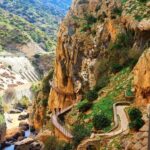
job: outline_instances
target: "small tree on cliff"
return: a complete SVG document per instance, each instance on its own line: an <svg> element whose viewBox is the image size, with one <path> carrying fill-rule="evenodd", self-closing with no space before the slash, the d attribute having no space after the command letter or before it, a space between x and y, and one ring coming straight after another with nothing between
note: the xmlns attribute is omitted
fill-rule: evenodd
<svg viewBox="0 0 150 150"><path fill-rule="evenodd" d="M98 98L98 94L95 90L91 90L87 92L85 97L87 97L85 98L89 101L93 101L97 99Z"/></svg>
<svg viewBox="0 0 150 150"><path fill-rule="evenodd" d="M100 130L101 130L109 126L110 126L111 122L111 120L109 120L107 116L103 113L98 114L94 115L93 120L93 124L95 128L95 129Z"/></svg>
<svg viewBox="0 0 150 150"><path fill-rule="evenodd" d="M142 117L142 113L138 108L132 107L134 108L129 109L128 113L131 121L136 120L134 119L141 118Z"/></svg>
<svg viewBox="0 0 150 150"><path fill-rule="evenodd" d="M81 142L84 138L89 136L90 134L90 130L83 125L78 124L74 126L73 129L72 133L73 135L73 143L75 147L80 143L80 140Z"/></svg>

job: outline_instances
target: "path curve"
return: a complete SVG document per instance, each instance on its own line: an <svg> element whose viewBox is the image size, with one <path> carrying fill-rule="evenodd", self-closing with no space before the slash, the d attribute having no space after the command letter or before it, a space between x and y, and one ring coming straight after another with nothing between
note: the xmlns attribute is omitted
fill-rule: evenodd
<svg viewBox="0 0 150 150"><path fill-rule="evenodd" d="M62 127L64 126L60 124L58 120L59 120L59 116L71 110L74 105L72 105L68 107L67 108L62 110L60 113L54 114L52 115L51 119L52 123L57 129L58 130L66 137L70 139L74 138L73 137L71 133L70 134L70 130L69 132L65 127Z"/></svg>
<svg viewBox="0 0 150 150"><path fill-rule="evenodd" d="M90 138L83 140L79 146L78 146L77 150L83 149L86 146L84 145L88 145L88 143L91 143L97 141L98 141L102 140L97 138L102 137L109 137L109 138L120 134L126 131L129 131L128 127L128 123L129 123L127 115L125 111L125 108L130 106L127 106L131 103L125 102L117 102L119 103L115 103L113 106L114 116L115 127L110 132L106 133L98 134L92 133ZM119 123L120 121L120 125ZM118 106L119 105L121 106Z"/></svg>
<svg viewBox="0 0 150 150"><path fill-rule="evenodd" d="M122 133L123 132L128 130L128 123L129 123L125 110L125 108L129 107L126 105L127 106L123 105L121 106L116 106L116 112L120 123L119 124L117 128L112 131L108 133L99 134L95 134L95 136L115 136Z"/></svg>
<svg viewBox="0 0 150 150"><path fill-rule="evenodd" d="M115 126L112 131L108 133L97 134L91 133L95 135L94 136L93 138L101 136L115 136L122 133L123 132L128 130L128 119L126 114L125 109L130 103L126 102L118 102L113 105L114 117ZM62 115L67 112L71 110L74 105L72 105L64 109L59 113L55 114L52 115L51 119L54 126L65 136L70 139L74 138L73 137L73 136L70 132L70 131L68 130L62 125L60 123L58 120L59 120L59 116ZM118 130L119 123L120 122L120 127ZM89 139L85 140L88 141L88 140ZM118 120L120 119L120 121ZM91 141L91 138L90 139Z"/></svg>

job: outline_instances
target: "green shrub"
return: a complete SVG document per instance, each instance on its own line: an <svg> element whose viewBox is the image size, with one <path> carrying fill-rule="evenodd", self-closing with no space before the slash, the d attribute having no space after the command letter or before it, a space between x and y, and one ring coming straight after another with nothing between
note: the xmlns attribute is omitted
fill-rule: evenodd
<svg viewBox="0 0 150 150"><path fill-rule="evenodd" d="M88 100L85 100L81 101L79 104L78 102L77 108L78 108L80 112L85 112L91 108L92 104L92 102L91 104Z"/></svg>
<svg viewBox="0 0 150 150"><path fill-rule="evenodd" d="M129 123L129 127L130 129L138 131L144 124L144 121L142 119L142 112L137 108L131 108L128 112L130 120L132 121Z"/></svg>
<svg viewBox="0 0 150 150"><path fill-rule="evenodd" d="M98 92L100 90L106 86L109 82L109 77L106 75L102 76L101 75L97 82L95 88L94 86L94 90Z"/></svg>
<svg viewBox="0 0 150 150"><path fill-rule="evenodd" d="M45 142L44 143L44 147L45 145L44 150L73 150L73 148L72 144L68 143L63 142L65 141L60 141L54 136L50 136L50 138L49 136Z"/></svg>
<svg viewBox="0 0 150 150"><path fill-rule="evenodd" d="M133 108L129 109L128 113L131 121L133 121L138 118L141 118L142 116L142 112L137 108Z"/></svg>
<svg viewBox="0 0 150 150"><path fill-rule="evenodd" d="M113 13L119 15L117 16L121 16L122 12L122 8L121 7L117 8L119 7L115 7L113 10Z"/></svg>
<svg viewBox="0 0 150 150"><path fill-rule="evenodd" d="M144 124L144 121L140 118L139 118L135 119L135 120L130 122L129 125L130 129L138 131Z"/></svg>
<svg viewBox="0 0 150 150"><path fill-rule="evenodd" d="M148 1L146 0L138 0L138 1L143 3Z"/></svg>
<svg viewBox="0 0 150 150"><path fill-rule="evenodd" d="M98 98L98 94L95 90L91 90L87 92L86 95L86 99L89 101L93 101L97 99Z"/></svg>
<svg viewBox="0 0 150 150"><path fill-rule="evenodd" d="M111 71L115 73L116 73L122 70L123 68L123 66L119 64L115 63L116 64L112 64L111 67Z"/></svg>
<svg viewBox="0 0 150 150"><path fill-rule="evenodd" d="M44 150L55 150L58 143L57 144L57 140L56 137L52 136L51 136L49 137L48 137L44 144L45 145Z"/></svg>
<svg viewBox="0 0 150 150"><path fill-rule="evenodd" d="M111 120L109 120L107 116L105 114L101 113L99 114L94 115L93 120L93 124L95 128L95 129L100 130L101 130L111 125Z"/></svg>
<svg viewBox="0 0 150 150"><path fill-rule="evenodd" d="M135 20L140 21L143 19L143 16L137 15L135 15Z"/></svg>
<svg viewBox="0 0 150 150"><path fill-rule="evenodd" d="M130 82L127 87L126 92L127 93L125 93L127 97L134 97L134 93L132 91L132 83Z"/></svg>
<svg viewBox="0 0 150 150"><path fill-rule="evenodd" d="M72 135L73 133L73 142L74 146L77 146L84 138L89 136L90 134L90 130L83 125L75 125L73 128Z"/></svg>
<svg viewBox="0 0 150 150"><path fill-rule="evenodd" d="M91 25L89 24L84 24L80 32L85 32L91 29Z"/></svg>
<svg viewBox="0 0 150 150"><path fill-rule="evenodd" d="M64 146L63 150L73 150L73 145L70 143L66 143Z"/></svg>
<svg viewBox="0 0 150 150"><path fill-rule="evenodd" d="M126 33L119 33L117 36L116 41L112 44L111 42L111 45L109 47L110 50L119 50L126 49L130 47L131 47L133 39L133 36L131 31L127 31Z"/></svg>
<svg viewBox="0 0 150 150"><path fill-rule="evenodd" d="M43 99L42 101L42 105L43 107L47 107L48 105L48 99Z"/></svg>
<svg viewBox="0 0 150 150"><path fill-rule="evenodd" d="M93 24L97 22L97 18L92 15L86 15L86 19L87 23L92 25Z"/></svg>

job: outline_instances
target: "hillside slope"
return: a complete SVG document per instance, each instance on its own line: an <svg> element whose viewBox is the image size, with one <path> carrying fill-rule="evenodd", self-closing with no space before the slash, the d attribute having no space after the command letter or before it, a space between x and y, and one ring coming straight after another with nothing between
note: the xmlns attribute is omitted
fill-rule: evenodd
<svg viewBox="0 0 150 150"><path fill-rule="evenodd" d="M15 50L16 47L17 49L17 44L23 45L28 43L33 42L37 43L41 48L47 51L49 51L53 49L54 43L46 34L35 26L28 22L22 18L5 11L6 10L0 9L0 40L1 50L8 50L10 49Z"/></svg>
<svg viewBox="0 0 150 150"><path fill-rule="evenodd" d="M48 35L50 35L51 38L55 38L59 22L64 16L70 5L71 1L72 0L62 0L64 1L56 0L58 1L50 0L25 0L27 1L19 0L14 0L12 1L8 0L4 0L0 5L0 7L4 9L25 19L29 22L37 26L38 27Z"/></svg>

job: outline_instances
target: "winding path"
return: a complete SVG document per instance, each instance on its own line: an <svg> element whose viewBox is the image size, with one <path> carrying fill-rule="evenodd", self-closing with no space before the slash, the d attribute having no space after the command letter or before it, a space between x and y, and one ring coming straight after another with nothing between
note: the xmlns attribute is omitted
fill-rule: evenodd
<svg viewBox="0 0 150 150"><path fill-rule="evenodd" d="M125 102L121 102L119 103L115 103L113 107L114 115L114 121L115 125L113 129L111 129L113 130L107 133L97 134L92 133L91 137L93 134L94 136L93 138L92 136L93 141L95 137L103 136L112 137L110 136L115 136L122 133L123 132L128 130L128 120L125 110L126 107L128 107L129 103ZM52 115L51 119L53 124L57 129L58 130L66 137L70 139L74 138L73 137L69 130L67 130L64 126L60 124L58 120L59 120L59 116L71 110L74 105L72 105L63 110L59 113L55 114ZM90 138L83 142L84 143L89 140L90 140L92 139Z"/></svg>
<svg viewBox="0 0 150 150"><path fill-rule="evenodd" d="M127 106L123 105L119 105L121 106L116 106L116 115L118 116L117 120L118 118L119 122L115 129L108 133L99 134L95 134L95 136L115 136L122 133L123 132L127 131L128 129L128 122L129 124L128 120L125 110L126 107L129 107L126 105Z"/></svg>
<svg viewBox="0 0 150 150"><path fill-rule="evenodd" d="M60 124L58 120L59 120L59 116L67 112L72 109L72 107L75 105L72 105L68 107L67 108L62 110L60 113L54 114L52 115L51 119L52 123L57 129L58 130L66 137L70 139L74 138L73 137L71 133L70 134L70 130L69 132L65 127L62 127L64 126Z"/></svg>
<svg viewBox="0 0 150 150"><path fill-rule="evenodd" d="M126 131L128 131L128 120L125 110L126 107L128 107L129 103L124 102L124 106L122 102L121 103L117 103L113 105L114 115L114 121L115 125L113 129L109 132L108 133L96 134L92 133L90 138L83 140L79 146L78 146L77 150L81 150L86 149L86 146L92 144L93 146L93 142L96 142L96 146L95 144L96 147L98 143L101 139L98 138L100 137L104 137L102 136L108 137L112 137L120 134ZM118 104L122 104L122 105L120 105Z"/></svg>

